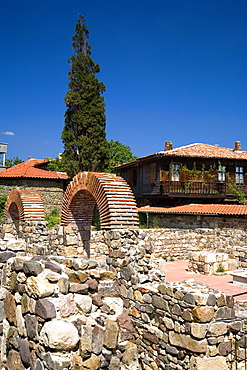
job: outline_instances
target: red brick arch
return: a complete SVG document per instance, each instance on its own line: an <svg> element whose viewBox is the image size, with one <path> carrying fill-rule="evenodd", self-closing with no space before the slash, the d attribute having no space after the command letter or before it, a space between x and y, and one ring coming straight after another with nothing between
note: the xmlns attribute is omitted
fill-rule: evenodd
<svg viewBox="0 0 247 370"><path fill-rule="evenodd" d="M102 229L125 228L136 228L138 224L138 216L136 202L132 192L125 180L115 174L88 172L79 172L73 179L68 186L64 195L62 208L61 221L63 225L67 225L73 223L85 225L91 225L93 212L95 205L97 204L100 216L101 227Z"/></svg>
<svg viewBox="0 0 247 370"><path fill-rule="evenodd" d="M44 220L45 215L43 203L40 196L38 192L34 190L27 190L13 189L9 194L5 207L5 217L14 221L16 220L27 221L37 221Z"/></svg>

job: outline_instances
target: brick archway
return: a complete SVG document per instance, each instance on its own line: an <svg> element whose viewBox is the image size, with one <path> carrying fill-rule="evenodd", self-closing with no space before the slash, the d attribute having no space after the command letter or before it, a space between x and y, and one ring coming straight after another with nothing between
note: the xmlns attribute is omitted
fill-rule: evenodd
<svg viewBox="0 0 247 370"><path fill-rule="evenodd" d="M95 205L97 205L99 211L101 226L102 229L126 228L136 228L138 224L138 216L135 198L130 188L124 179L114 174L89 172L79 172L73 179L68 186L64 195L61 218L61 224L66 225L76 223L84 226L91 225L93 212Z"/></svg>
<svg viewBox="0 0 247 370"><path fill-rule="evenodd" d="M5 217L14 221L20 220L21 221L43 221L45 216L44 208L43 203L40 196L38 192L34 190L25 190L13 189L9 194L5 207Z"/></svg>

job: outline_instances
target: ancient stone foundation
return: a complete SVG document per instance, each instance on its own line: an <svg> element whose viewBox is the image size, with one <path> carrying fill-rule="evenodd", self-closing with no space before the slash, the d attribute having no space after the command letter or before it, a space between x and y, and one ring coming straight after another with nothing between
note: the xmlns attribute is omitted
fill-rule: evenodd
<svg viewBox="0 0 247 370"><path fill-rule="evenodd" d="M237 360L239 370L244 354L243 328L245 323L240 306L235 314L233 298L191 280L166 284L164 272L157 268L157 261L152 254L153 250L152 240L134 230L116 230L105 233L104 254L97 258L88 258L84 256L62 256L47 254L45 247L42 251L43 255L31 255L31 243L26 253L27 242L19 240L0 241L0 256L1 278L0 300L1 354L2 369L13 370L87 370L91 369L128 370L156 370L160 369L201 370L211 368L215 370L233 369ZM135 243L138 236L143 243Z"/></svg>

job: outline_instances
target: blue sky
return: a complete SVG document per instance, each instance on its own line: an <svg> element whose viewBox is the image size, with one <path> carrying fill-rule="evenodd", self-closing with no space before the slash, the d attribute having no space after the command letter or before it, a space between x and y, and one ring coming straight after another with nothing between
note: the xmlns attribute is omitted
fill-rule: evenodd
<svg viewBox="0 0 247 370"><path fill-rule="evenodd" d="M63 150L61 134L63 128L65 107L64 100L68 84L69 59L72 54L71 41L79 13L83 14L90 32L89 42L92 47L92 59L100 64L101 71L96 77L106 85L105 95L107 124L107 139L117 140L131 147L134 155L142 156L163 150L165 141L172 141L175 147L197 142L233 147L236 140L242 141L242 149L247 150L247 2L242 0L70 0L0 0L0 43L1 47L0 70L0 142L9 143L7 158L15 156L25 160L30 156L37 158L54 157Z"/></svg>

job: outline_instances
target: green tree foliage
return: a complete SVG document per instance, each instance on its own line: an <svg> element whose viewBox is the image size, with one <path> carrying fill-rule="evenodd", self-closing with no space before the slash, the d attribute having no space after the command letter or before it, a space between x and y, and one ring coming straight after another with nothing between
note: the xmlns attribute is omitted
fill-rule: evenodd
<svg viewBox="0 0 247 370"><path fill-rule="evenodd" d="M48 165L48 169L51 171L62 172L66 172L65 164L64 163L60 158L56 157L55 159L51 159L49 164Z"/></svg>
<svg viewBox="0 0 247 370"><path fill-rule="evenodd" d="M11 168L9 167L15 166L23 162L23 160L22 160L17 156L12 158L8 158L5 160L5 164L6 168ZM2 161L1 164L2 165L3 165Z"/></svg>
<svg viewBox="0 0 247 370"><path fill-rule="evenodd" d="M62 158L67 173L72 176L81 171L104 171L108 164L109 154L109 146L106 137L105 129L106 125L105 104L102 94L105 90L104 84L97 79L95 75L100 72L100 66L94 62L91 56L91 47L88 42L89 35L89 31L85 24L85 18L80 14L76 25L75 34L72 38L72 45L74 53L69 60L70 66L70 70L68 75L69 81L69 90L66 95L65 100L67 108L65 115L65 123L62 135L62 140L64 144L64 151Z"/></svg>
<svg viewBox="0 0 247 370"><path fill-rule="evenodd" d="M137 157L133 155L130 147L122 144L118 141L111 140L109 143L110 147L110 161L108 169L108 172L112 172L116 166L135 160Z"/></svg>

